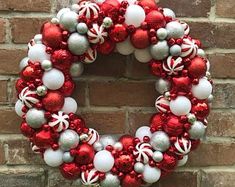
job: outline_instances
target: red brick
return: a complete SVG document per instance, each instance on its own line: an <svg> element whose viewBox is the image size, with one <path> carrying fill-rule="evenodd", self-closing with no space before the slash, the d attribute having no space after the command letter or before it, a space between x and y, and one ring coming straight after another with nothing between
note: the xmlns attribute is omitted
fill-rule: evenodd
<svg viewBox="0 0 235 187"><path fill-rule="evenodd" d="M5 157L4 146L3 142L0 142L0 164L4 164L6 161Z"/></svg>
<svg viewBox="0 0 235 187"><path fill-rule="evenodd" d="M84 82L79 81L75 81L75 88L74 92L72 96L77 102L78 103L78 107L85 106L86 104L86 98L85 100L86 95L85 95L87 84Z"/></svg>
<svg viewBox="0 0 235 187"><path fill-rule="evenodd" d="M19 64L21 59L27 55L26 51L21 49L0 49L0 63L1 67L0 70L0 74L8 74L6 75L18 74L19 72Z"/></svg>
<svg viewBox="0 0 235 187"><path fill-rule="evenodd" d="M6 33L6 23L4 19L0 19L0 43L4 43L6 38L6 35L5 37Z"/></svg>
<svg viewBox="0 0 235 187"><path fill-rule="evenodd" d="M126 120L125 116L125 112L119 111L114 111L110 110L106 112L89 110L90 111L84 112L82 112L81 116L84 118L87 124L87 127L90 127L95 129L101 134L120 134L125 132L125 124Z"/></svg>
<svg viewBox="0 0 235 187"><path fill-rule="evenodd" d="M100 82L96 81L94 82L90 82L89 85L90 104L92 105L101 106L117 106L115 107L124 106L154 106L154 102L157 97L157 94L154 87L154 82L134 81L116 81Z"/></svg>
<svg viewBox="0 0 235 187"><path fill-rule="evenodd" d="M234 66L235 58L235 53L223 53L225 54L219 53L215 53L217 54L212 54L208 57L210 61L211 65L211 72L213 77L216 78L235 78L235 70Z"/></svg>
<svg viewBox="0 0 235 187"><path fill-rule="evenodd" d="M71 4L71 0L59 0L61 1L57 1L53 2L56 3L56 12L57 12L61 9L65 7L69 7ZM72 1L75 2L77 1Z"/></svg>
<svg viewBox="0 0 235 187"><path fill-rule="evenodd" d="M9 81L5 80L0 80L0 102L6 102L7 100L7 82Z"/></svg>
<svg viewBox="0 0 235 187"><path fill-rule="evenodd" d="M34 0L36 1L28 0L21 0L20 2L17 0L0 0L0 10L9 11L16 11L33 12L49 12L51 9L51 1L49 0Z"/></svg>
<svg viewBox="0 0 235 187"><path fill-rule="evenodd" d="M67 187L72 187L70 186L75 187L79 185L72 185L73 181L74 180L67 180L64 178L63 177L57 168L53 169L50 169L48 172L48 186L46 187L62 187L60 186Z"/></svg>
<svg viewBox="0 0 235 187"><path fill-rule="evenodd" d="M225 0L227 1L221 0L216 0L216 15L220 17L233 18L235 18L235 1L233 0Z"/></svg>
<svg viewBox="0 0 235 187"><path fill-rule="evenodd" d="M40 33L40 29L43 23L47 20L49 20L50 19L42 18L12 18L10 20L12 36L12 41L15 43L27 43L32 39L34 35Z"/></svg>
<svg viewBox="0 0 235 187"><path fill-rule="evenodd" d="M175 12L177 16L186 17L208 17L208 13L210 12L211 2L207 0L201 0L199 1L195 0L191 1L187 0L170 0L172 1L166 0L160 0L160 2L159 4L164 8L170 8Z"/></svg>

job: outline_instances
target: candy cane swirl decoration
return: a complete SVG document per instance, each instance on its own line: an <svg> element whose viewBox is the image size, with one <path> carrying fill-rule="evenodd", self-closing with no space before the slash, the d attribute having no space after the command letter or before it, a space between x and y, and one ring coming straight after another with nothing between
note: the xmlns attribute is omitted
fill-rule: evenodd
<svg viewBox="0 0 235 187"><path fill-rule="evenodd" d="M132 186L139 187L157 182L161 177L173 172L176 167L186 164L189 152L193 150L205 135L207 124L207 120L210 110L210 103L213 97L212 92L212 82L209 71L210 65L202 48L200 41L191 37L189 25L176 19L173 11L159 7L154 0L143 0L128 2L115 0L93 1L82 0L68 8L61 9L55 17L43 24L40 34L35 35L28 45L28 55L20 63L20 77L16 82L16 87L18 99L15 106L16 113L23 119L20 128L22 133L32 144L32 151L41 154L46 164L52 167L58 167L63 177L70 180L75 180L85 186L98 185L105 187L123 187ZM149 66L150 72L156 79L155 89L159 93L155 101L156 113L151 118L148 124L137 129L135 136L131 135L125 135L118 137L107 135L99 136L99 131L88 127L82 113L76 100L72 98L76 85L73 79L81 76L87 64L94 63L98 54L108 55L114 52L124 55L133 54L138 61ZM93 126L99 128L94 120Z"/></svg>

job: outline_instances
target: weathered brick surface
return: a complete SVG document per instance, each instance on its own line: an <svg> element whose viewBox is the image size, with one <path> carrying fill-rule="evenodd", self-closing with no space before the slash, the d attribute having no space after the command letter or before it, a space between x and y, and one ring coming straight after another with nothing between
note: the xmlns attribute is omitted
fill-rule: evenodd
<svg viewBox="0 0 235 187"><path fill-rule="evenodd" d="M5 19L0 19L0 43L4 43L6 38L6 23Z"/></svg>
<svg viewBox="0 0 235 187"><path fill-rule="evenodd" d="M0 80L0 102L6 102L7 100L7 96L8 98L7 93L7 80Z"/></svg>
<svg viewBox="0 0 235 187"><path fill-rule="evenodd" d="M235 1L233 0L225 0L227 1L221 0L216 0L216 15L219 17L231 18L235 18Z"/></svg>

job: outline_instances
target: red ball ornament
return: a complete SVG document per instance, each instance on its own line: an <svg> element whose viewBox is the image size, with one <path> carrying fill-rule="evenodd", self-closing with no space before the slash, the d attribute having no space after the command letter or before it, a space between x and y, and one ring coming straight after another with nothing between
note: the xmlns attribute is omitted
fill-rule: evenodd
<svg viewBox="0 0 235 187"><path fill-rule="evenodd" d="M128 38L128 33L126 27L122 24L116 24L112 29L109 34L111 40L117 43L117 42L121 42L125 40L126 40L127 36Z"/></svg>
<svg viewBox="0 0 235 187"><path fill-rule="evenodd" d="M163 70L161 62L152 60L149 64L151 73L152 75L157 76L159 77L163 75Z"/></svg>
<svg viewBox="0 0 235 187"><path fill-rule="evenodd" d="M122 187L140 187L141 185L141 180L136 177L137 176L132 176L128 174L127 176L126 174L122 181Z"/></svg>
<svg viewBox="0 0 235 187"><path fill-rule="evenodd" d="M153 0L140 0L139 3L139 5L143 7L143 8L147 8L151 10L157 10L158 8L158 7L155 1Z"/></svg>
<svg viewBox="0 0 235 187"><path fill-rule="evenodd" d="M163 159L160 163L160 164L159 168L163 170L163 171L170 172L174 170L174 169L177 165L177 158L174 156L166 153L163 155Z"/></svg>
<svg viewBox="0 0 235 187"><path fill-rule="evenodd" d="M64 103L64 96L60 93L62 92L56 91L49 91L46 95L42 100L42 103L45 109L51 112L55 112L60 110L63 107Z"/></svg>
<svg viewBox="0 0 235 187"><path fill-rule="evenodd" d="M127 173L133 170L134 165L134 161L133 156L126 154L128 155L121 155L117 158L115 160L115 166L117 169L118 170L124 173Z"/></svg>
<svg viewBox="0 0 235 187"><path fill-rule="evenodd" d="M75 86L74 82L71 80L66 80L63 85L59 90L63 95L67 97L67 96L71 96L74 90Z"/></svg>
<svg viewBox="0 0 235 187"><path fill-rule="evenodd" d="M188 94L186 93L190 92L192 86L191 81L192 80L188 77L175 77L172 79L173 83L173 90L174 92L178 92L179 94L183 93L181 94Z"/></svg>
<svg viewBox="0 0 235 187"><path fill-rule="evenodd" d="M55 51L54 51L52 55L51 56L51 62L52 62L54 67L63 71L68 70L69 70L70 67L73 61L73 56L68 50L60 49Z"/></svg>
<svg viewBox="0 0 235 187"><path fill-rule="evenodd" d="M22 134L26 137L30 138L34 135L35 131L34 129L29 126L26 122L22 122L20 128Z"/></svg>
<svg viewBox="0 0 235 187"><path fill-rule="evenodd" d="M44 45L45 43L45 45L50 47L54 49L59 48L63 38L62 37L62 30L59 26L59 25L54 24L50 22L46 22L42 27L41 29L42 37L42 41Z"/></svg>
<svg viewBox="0 0 235 187"><path fill-rule="evenodd" d="M163 126L166 122L166 117L163 117L162 114L158 113L154 114L151 118L150 123L150 128L154 130L154 132L157 131L161 130L163 127Z"/></svg>
<svg viewBox="0 0 235 187"><path fill-rule="evenodd" d="M100 8L102 12L103 11L105 14L106 15L110 15L108 14L114 11L118 11L120 7L120 4L118 0L106 0L101 4Z"/></svg>
<svg viewBox="0 0 235 187"><path fill-rule="evenodd" d="M156 10L152 10L154 11L149 12L147 15L145 20L148 24L150 28L154 29L158 29L164 27L166 24L165 18L163 14L160 12Z"/></svg>
<svg viewBox="0 0 235 187"><path fill-rule="evenodd" d="M188 75L192 78L200 78L204 76L205 76L207 68L206 63L204 59L200 57L196 57L194 58L193 58L187 68L188 70Z"/></svg>
<svg viewBox="0 0 235 187"><path fill-rule="evenodd" d="M24 80L20 78L21 79L17 79L15 87L18 93L22 93L21 92L25 87L27 87L27 85L24 81Z"/></svg>
<svg viewBox="0 0 235 187"><path fill-rule="evenodd" d="M130 135L124 135L120 137L119 142L121 142L123 146L124 151L125 150L129 150L127 149L131 146L134 146L134 137Z"/></svg>
<svg viewBox="0 0 235 187"><path fill-rule="evenodd" d="M201 140L200 142L200 139L196 140L190 140L191 142L191 151L195 150L196 149L197 149L200 144Z"/></svg>
<svg viewBox="0 0 235 187"><path fill-rule="evenodd" d="M95 153L93 147L90 145L85 143L80 145L79 145L76 151L75 160L76 163L80 165L86 165L92 163Z"/></svg>
<svg viewBox="0 0 235 187"><path fill-rule="evenodd" d="M39 63L34 63L36 64L30 64L24 68L21 72L21 78L25 81L34 81L36 79L41 79L41 78L43 74L43 72L40 67Z"/></svg>
<svg viewBox="0 0 235 187"><path fill-rule="evenodd" d="M103 43L98 45L97 47L97 51L102 54L106 54L106 55L111 53L115 48L115 44L114 42L110 40L107 40Z"/></svg>
<svg viewBox="0 0 235 187"><path fill-rule="evenodd" d="M71 180L74 180L80 177L80 168L74 163L65 163L60 166L60 171L64 178Z"/></svg>
<svg viewBox="0 0 235 187"><path fill-rule="evenodd" d="M167 131L168 135L176 137L182 134L184 129L184 124L181 122L180 121L179 117L172 115L170 115L167 120L167 121L164 126L164 129L166 133Z"/></svg>
<svg viewBox="0 0 235 187"><path fill-rule="evenodd" d="M209 104L205 101L198 101L197 103L192 106L192 113L194 113L197 118L197 119L202 120L203 120L209 115L210 109Z"/></svg>
<svg viewBox="0 0 235 187"><path fill-rule="evenodd" d="M45 130L43 129L34 134L33 141L34 144L40 148L47 148L51 146L55 143L56 137L57 136L55 132L52 132L51 128L50 130Z"/></svg>
<svg viewBox="0 0 235 187"><path fill-rule="evenodd" d="M135 48L142 49L143 49L149 46L150 44L150 40L149 35L147 30L144 30L140 28L138 29L130 36L130 40L132 44Z"/></svg>

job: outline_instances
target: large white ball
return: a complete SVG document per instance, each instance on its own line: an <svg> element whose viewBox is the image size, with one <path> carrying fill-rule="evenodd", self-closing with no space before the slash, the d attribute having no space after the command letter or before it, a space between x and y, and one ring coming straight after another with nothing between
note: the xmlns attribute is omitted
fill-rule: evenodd
<svg viewBox="0 0 235 187"><path fill-rule="evenodd" d="M164 40L165 41L160 41L156 44L152 45L150 48L150 53L155 60L162 60L168 56L169 54L169 47L166 41Z"/></svg>
<svg viewBox="0 0 235 187"><path fill-rule="evenodd" d="M192 125L189 131L190 138L193 139L199 139L204 137L206 130L206 126L200 121L195 121Z"/></svg>
<svg viewBox="0 0 235 187"><path fill-rule="evenodd" d="M170 109L172 113L178 116L185 115L189 113L191 109L191 103L189 99L187 97L183 96L178 96L175 100L171 100L170 103Z"/></svg>
<svg viewBox="0 0 235 187"><path fill-rule="evenodd" d="M76 30L76 26L78 23L78 14L72 11L66 11L68 12L64 12L60 17L59 21L63 28L64 28L70 31L70 32L74 32Z"/></svg>
<svg viewBox="0 0 235 187"><path fill-rule="evenodd" d="M161 174L161 170L157 168L149 166L150 165L146 165L144 169L143 175L143 179L146 183L150 183L151 184L157 182L160 178Z"/></svg>
<svg viewBox="0 0 235 187"><path fill-rule="evenodd" d="M15 105L15 110L18 116L22 117L24 114L24 112L22 110L24 106L24 104L19 100L18 99Z"/></svg>
<svg viewBox="0 0 235 187"><path fill-rule="evenodd" d="M143 8L141 6L137 5L131 5L126 9L125 18L125 23L128 25L134 25L135 27L139 27L141 24L145 19L145 12Z"/></svg>
<svg viewBox="0 0 235 187"><path fill-rule="evenodd" d="M129 37L124 41L116 44L116 48L119 53L123 55L128 55L134 52L135 49L131 43Z"/></svg>
<svg viewBox="0 0 235 187"><path fill-rule="evenodd" d="M35 108L31 108L26 114L26 120L27 124L33 128L40 128L45 122L46 124L45 112L43 110L39 110Z"/></svg>
<svg viewBox="0 0 235 187"><path fill-rule="evenodd" d="M201 78L199 81L199 82L197 85L193 85L192 88L192 92L194 96L198 99L207 99L210 95L212 92L212 86L210 82L205 78Z"/></svg>
<svg viewBox="0 0 235 187"><path fill-rule="evenodd" d="M62 111L65 113L69 114L70 113L76 113L77 109L77 102L71 97L66 97L64 103L64 104L61 110Z"/></svg>
<svg viewBox="0 0 235 187"><path fill-rule="evenodd" d="M181 23L180 23L176 21L171 21L173 22L169 22L166 26L166 30L168 31L168 38L173 38L177 39L178 38L182 38L184 35L184 29Z"/></svg>
<svg viewBox="0 0 235 187"><path fill-rule="evenodd" d="M68 129L66 130L60 134L59 141L59 145L62 150L68 151L73 148L77 147L77 146L79 142L79 135L73 130Z"/></svg>
<svg viewBox="0 0 235 187"><path fill-rule="evenodd" d="M68 8L64 8L60 9L56 16L59 20L62 15L63 14L66 12L69 12L71 10Z"/></svg>
<svg viewBox="0 0 235 187"><path fill-rule="evenodd" d="M65 79L64 74L60 71L56 69L51 69L50 71L44 72L42 79L44 85L48 88L52 90L56 90L62 87L64 83Z"/></svg>
<svg viewBox="0 0 235 187"><path fill-rule="evenodd" d="M143 142L143 138L146 136L150 138L151 138L152 134L150 130L150 127L146 126L141 126L143 127L138 128L135 134L135 137L139 138L141 142L142 140Z"/></svg>
<svg viewBox="0 0 235 187"><path fill-rule="evenodd" d="M167 150L170 146L170 140L168 136L165 132L161 131L157 131L154 133L153 134L150 140L150 144L152 145L153 149L159 151L163 152Z"/></svg>
<svg viewBox="0 0 235 187"><path fill-rule="evenodd" d="M28 52L28 56L30 60L36 62L34 61L41 62L44 60L50 60L50 55L46 53L46 46L42 44L36 44L34 45L30 48Z"/></svg>
<svg viewBox="0 0 235 187"><path fill-rule="evenodd" d="M88 50L89 46L89 43L87 37L78 33L74 33L72 34L71 34L68 40L68 47L71 52L76 55L80 55L84 53Z"/></svg>
<svg viewBox="0 0 235 187"><path fill-rule="evenodd" d="M48 149L44 152L44 160L46 163L48 165L52 167L56 167L61 165L63 162L63 151L59 149L58 150L54 150L50 148Z"/></svg>
<svg viewBox="0 0 235 187"><path fill-rule="evenodd" d="M140 62L145 63L149 62L152 58L151 54L150 53L149 48L144 48L146 49L135 49L134 54L136 59Z"/></svg>
<svg viewBox="0 0 235 187"><path fill-rule="evenodd" d="M114 159L112 155L109 151L105 150L104 150L97 152L94 158L94 161L93 161L95 169L101 172L107 172L111 170L114 165Z"/></svg>
<svg viewBox="0 0 235 187"><path fill-rule="evenodd" d="M29 59L30 58L27 57L23 58L20 62L20 66L19 64L20 70L23 70L27 65L28 67L28 63Z"/></svg>

